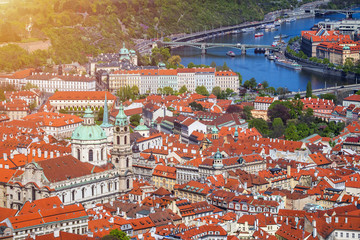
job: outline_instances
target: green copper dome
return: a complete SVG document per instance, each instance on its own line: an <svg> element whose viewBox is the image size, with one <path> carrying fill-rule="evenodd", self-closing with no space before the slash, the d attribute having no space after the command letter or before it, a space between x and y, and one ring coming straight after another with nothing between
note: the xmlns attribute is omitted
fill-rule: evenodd
<svg viewBox="0 0 360 240"><path fill-rule="evenodd" d="M138 131L148 131L149 129L145 124L144 126L144 121L141 117L140 122L140 124L133 130Z"/></svg>
<svg viewBox="0 0 360 240"><path fill-rule="evenodd" d="M222 159L222 155L219 150L218 148L217 151L214 155L214 159Z"/></svg>
<svg viewBox="0 0 360 240"><path fill-rule="evenodd" d="M90 108L89 106L88 106L83 117L85 119L84 120L83 124L76 128L73 133L71 138L74 140L90 141L107 139L107 137L105 131L99 126L94 123L94 117L93 112Z"/></svg>
<svg viewBox="0 0 360 240"><path fill-rule="evenodd" d="M104 131L100 126L96 125L82 125L78 127L77 127L73 133L72 136L72 140L80 140L87 141L100 140L107 139L106 133Z"/></svg>
<svg viewBox="0 0 360 240"><path fill-rule="evenodd" d="M123 43L123 48L121 48L119 53L120 57L120 60L125 59L130 59L129 54L129 50L125 47L125 43Z"/></svg>
<svg viewBox="0 0 360 240"><path fill-rule="evenodd" d="M124 113L124 109L122 103L120 106L118 115L116 117L115 121L115 125L122 126L128 125L128 122L126 114Z"/></svg>
<svg viewBox="0 0 360 240"><path fill-rule="evenodd" d="M212 129L212 134L217 134L219 130L215 127L217 126L214 126Z"/></svg>
<svg viewBox="0 0 360 240"><path fill-rule="evenodd" d="M89 106L88 105L85 111L85 113L83 117L86 118L94 118L93 112Z"/></svg>

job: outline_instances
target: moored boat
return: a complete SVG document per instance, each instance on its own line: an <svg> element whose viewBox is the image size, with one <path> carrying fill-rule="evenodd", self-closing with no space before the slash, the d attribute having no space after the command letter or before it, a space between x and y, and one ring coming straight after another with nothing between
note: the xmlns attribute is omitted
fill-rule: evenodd
<svg viewBox="0 0 360 240"><path fill-rule="evenodd" d="M268 60L275 60L276 58L276 56L272 54L270 54L267 56Z"/></svg>
<svg viewBox="0 0 360 240"><path fill-rule="evenodd" d="M302 68L303 67L294 61L291 61L283 59L277 59L276 58L275 63L278 65L282 66L296 70L301 70Z"/></svg>
<svg viewBox="0 0 360 240"><path fill-rule="evenodd" d="M227 56L234 57L236 56L234 52L232 51L228 51L226 54Z"/></svg>
<svg viewBox="0 0 360 240"><path fill-rule="evenodd" d="M264 33L262 32L257 32L259 33L255 33L255 37L260 37L264 36Z"/></svg>

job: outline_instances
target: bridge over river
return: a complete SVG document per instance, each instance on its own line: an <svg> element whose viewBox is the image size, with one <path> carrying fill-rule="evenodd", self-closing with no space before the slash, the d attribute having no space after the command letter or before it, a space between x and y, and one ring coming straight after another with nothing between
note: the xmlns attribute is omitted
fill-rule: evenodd
<svg viewBox="0 0 360 240"><path fill-rule="evenodd" d="M253 49L258 48L275 50L279 50L279 47L275 47L270 45L253 44L231 43L217 43L197 42L162 42L164 41L158 42L158 46L160 44L159 43L163 46L175 47L186 46L197 48L202 50L202 54L205 54L207 49L223 47L230 48L241 49L243 55L244 54L246 53L246 49Z"/></svg>
<svg viewBox="0 0 360 240"><path fill-rule="evenodd" d="M355 91L360 90L360 84L350 84L352 85L347 85L337 86L325 88L317 89L313 89L312 92L314 95L318 95L328 93L332 93L348 91ZM295 96L296 94L300 94L301 96L302 97L306 95L306 91L303 91L299 92L292 92L284 95L287 97L291 98Z"/></svg>

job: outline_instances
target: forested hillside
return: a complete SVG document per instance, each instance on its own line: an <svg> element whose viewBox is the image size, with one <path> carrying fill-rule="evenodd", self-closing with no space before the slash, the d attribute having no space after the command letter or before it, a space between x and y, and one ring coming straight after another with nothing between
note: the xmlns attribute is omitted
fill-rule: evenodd
<svg viewBox="0 0 360 240"><path fill-rule="evenodd" d="M9 4L0 6L0 42L32 41L46 39L51 39L52 47L49 51L36 55L48 56L56 63L61 62L65 63L76 61L82 63L86 62L89 55L96 55L100 52L112 52L118 50L123 40L131 44L133 39L140 38L153 38L163 35L195 31L202 29L234 24L254 20L261 20L266 12L282 8L291 8L298 4L298 0L168 0L10 0ZM9 71L14 70L18 67L17 63L13 67L8 63L3 63L4 59L0 59L0 71ZM33 54L27 54L29 59L23 67L42 65L43 61L32 61ZM0 56L9 56L11 48L0 48ZM31 32L25 27L31 25Z"/></svg>

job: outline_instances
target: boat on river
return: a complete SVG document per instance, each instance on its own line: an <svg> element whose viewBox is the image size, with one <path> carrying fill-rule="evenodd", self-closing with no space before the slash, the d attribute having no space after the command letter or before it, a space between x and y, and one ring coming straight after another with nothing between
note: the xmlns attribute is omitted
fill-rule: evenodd
<svg viewBox="0 0 360 240"><path fill-rule="evenodd" d="M228 51L226 54L226 55L231 57L235 57L237 55L232 51Z"/></svg>
<svg viewBox="0 0 360 240"><path fill-rule="evenodd" d="M301 70L302 68L303 67L294 61L291 61L283 59L275 59L275 64L286 67L292 69L297 70Z"/></svg>
<svg viewBox="0 0 360 240"><path fill-rule="evenodd" d="M282 34L274 36L274 39L277 40L281 38L282 39L288 38L289 36L285 34Z"/></svg>
<svg viewBox="0 0 360 240"><path fill-rule="evenodd" d="M264 36L264 33L262 32L258 32L257 34L256 32L254 36L256 37L260 37Z"/></svg>

